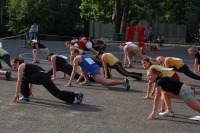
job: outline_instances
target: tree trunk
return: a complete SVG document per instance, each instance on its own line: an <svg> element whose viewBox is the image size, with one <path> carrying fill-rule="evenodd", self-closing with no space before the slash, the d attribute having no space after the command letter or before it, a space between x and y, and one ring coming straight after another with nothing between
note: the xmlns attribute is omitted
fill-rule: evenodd
<svg viewBox="0 0 200 133"><path fill-rule="evenodd" d="M125 0L124 2L124 6L122 20L120 29L120 33L121 33L125 34L127 21L129 8L129 0Z"/></svg>
<svg viewBox="0 0 200 133"><path fill-rule="evenodd" d="M120 0L115 0L114 13L113 12L114 16L113 14L114 28L114 33L119 33L120 32L121 18L121 5Z"/></svg>

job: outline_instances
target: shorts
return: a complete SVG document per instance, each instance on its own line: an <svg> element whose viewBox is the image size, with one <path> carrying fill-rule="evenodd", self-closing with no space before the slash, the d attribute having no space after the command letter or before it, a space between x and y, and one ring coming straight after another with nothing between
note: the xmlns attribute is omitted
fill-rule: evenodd
<svg viewBox="0 0 200 133"><path fill-rule="evenodd" d="M92 48L92 44L89 40L86 44L86 48L88 49Z"/></svg>
<svg viewBox="0 0 200 133"><path fill-rule="evenodd" d="M88 76L90 77L95 77L96 75L100 75L100 70L98 70L93 73Z"/></svg>
<svg viewBox="0 0 200 133"><path fill-rule="evenodd" d="M176 72L172 75L172 79L173 78L177 80L180 81L180 78Z"/></svg>
<svg viewBox="0 0 200 133"><path fill-rule="evenodd" d="M180 96L183 101L184 99L185 104L186 103L193 99L195 95L194 94L194 93L189 86L184 90L179 92L179 96Z"/></svg>

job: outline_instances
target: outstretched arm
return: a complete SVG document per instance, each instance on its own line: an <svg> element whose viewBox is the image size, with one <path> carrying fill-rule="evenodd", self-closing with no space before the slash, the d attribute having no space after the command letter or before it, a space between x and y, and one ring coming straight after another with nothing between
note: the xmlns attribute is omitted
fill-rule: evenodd
<svg viewBox="0 0 200 133"><path fill-rule="evenodd" d="M155 88L156 90L156 92L154 100L153 108L151 113L148 117L148 120L150 120L154 119L158 106L161 94L161 88L162 90L161 86L159 86Z"/></svg>
<svg viewBox="0 0 200 133"><path fill-rule="evenodd" d="M75 75L77 71L78 63L79 62L81 58L78 56L74 59L73 64L73 68L71 76L69 81L65 86L67 87L72 86L72 80L73 80Z"/></svg>

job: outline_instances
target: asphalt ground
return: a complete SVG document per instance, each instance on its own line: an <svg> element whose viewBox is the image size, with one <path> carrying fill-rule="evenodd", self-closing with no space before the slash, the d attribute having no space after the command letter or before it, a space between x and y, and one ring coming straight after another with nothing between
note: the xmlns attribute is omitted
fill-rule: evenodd
<svg viewBox="0 0 200 133"><path fill-rule="evenodd" d="M137 62L133 62L133 68L127 68L128 71L142 72L144 75L144 80L140 81L130 81L131 90L127 92L123 86L106 87L95 83L88 87L76 85L73 87L66 88L64 85L68 82L69 76L65 79L56 79L54 82L59 89L64 90L66 89L78 92L79 91L83 92L84 96L83 102L79 105L75 104L67 104L54 97L41 85L33 85L33 98L30 99L30 102L21 102L13 103L12 99L15 93L15 88L17 77L17 72L12 70L12 80L10 81L6 81L4 76L0 76L0 102L0 133L23 133L27 132L32 133L177 133L199 133L200 127L200 121L194 121L187 119L190 117L200 115L198 112L192 110L180 100L172 100L172 105L175 116L173 117L164 117L157 114L154 120L147 120L148 115L151 113L153 102L153 97L149 100L144 100L140 97L146 96L147 86L147 82L146 71L142 69L139 61ZM150 51L147 45L146 50L149 56L154 57L161 55L166 56L172 56L182 58L187 65L193 70L194 57L187 54L187 47L174 47L168 46L160 47L158 51ZM32 49L28 48L29 47L24 48L24 41L20 40L2 40L3 48L10 52L12 58L15 57L21 57L28 61L32 61ZM65 48L64 42L48 42L42 41L50 50L56 54L62 54L68 56L69 54L69 50ZM123 53L118 49L119 44L114 44L112 43L107 45L105 52L111 52L122 61L123 59ZM181 81L187 84L194 87L200 88L199 81L190 78L180 73ZM112 73L114 79L123 80L125 77L113 70ZM50 68L51 64L43 59L39 64L46 69ZM5 69L11 70L3 61L1 61ZM62 76L62 72L58 72L57 77ZM87 52L91 56L95 56L91 53ZM196 98L200 98L197 94Z"/></svg>

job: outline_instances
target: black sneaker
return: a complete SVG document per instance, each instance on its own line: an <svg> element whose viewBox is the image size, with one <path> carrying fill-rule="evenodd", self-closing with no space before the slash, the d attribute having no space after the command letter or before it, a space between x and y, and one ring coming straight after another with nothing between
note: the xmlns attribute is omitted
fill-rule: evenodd
<svg viewBox="0 0 200 133"><path fill-rule="evenodd" d="M125 87L126 91L129 91L130 89L129 81L126 77L124 80L123 86Z"/></svg>
<svg viewBox="0 0 200 133"><path fill-rule="evenodd" d="M29 101L29 97L25 97L23 96L19 98L20 101L24 101L28 102Z"/></svg>
<svg viewBox="0 0 200 133"><path fill-rule="evenodd" d="M76 104L80 104L81 103L83 98L83 95L80 91L78 94L77 92L76 99Z"/></svg>
<svg viewBox="0 0 200 133"><path fill-rule="evenodd" d="M11 71L6 71L5 76L6 76L6 80L11 80Z"/></svg>

